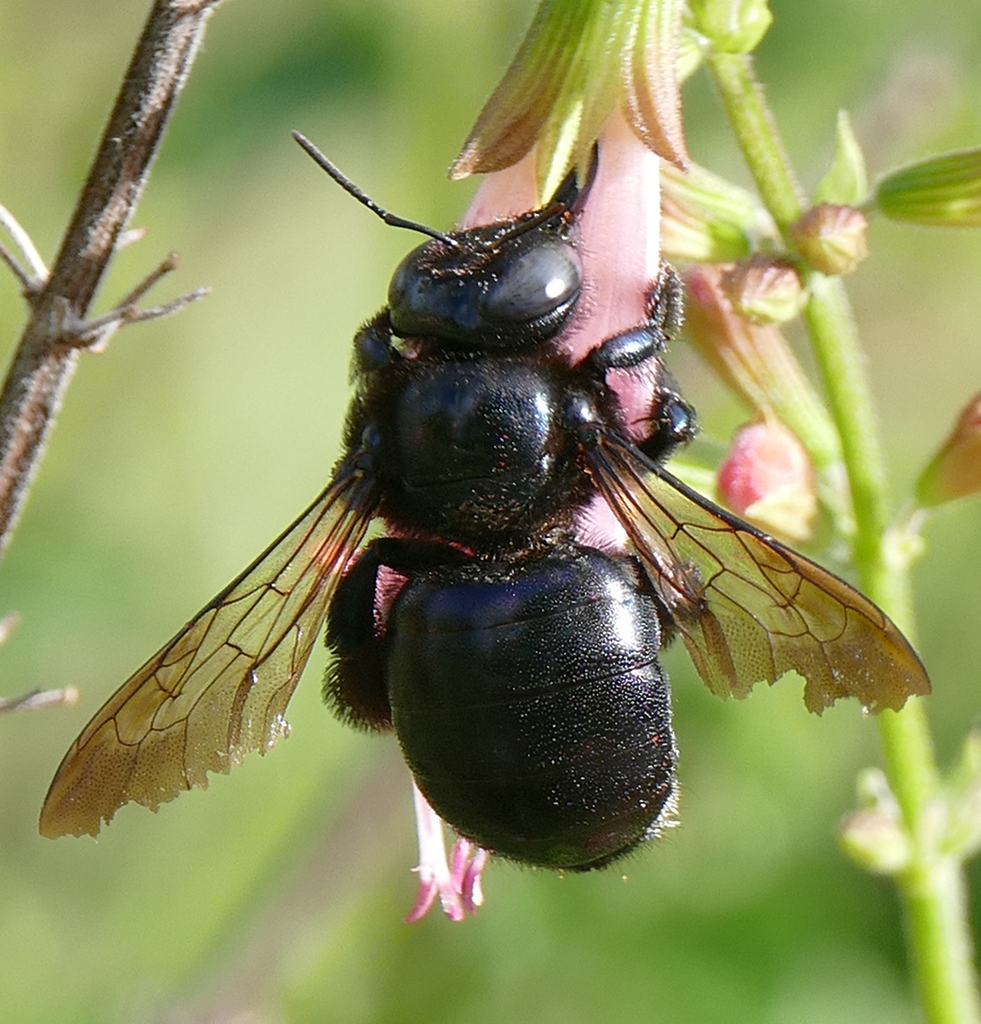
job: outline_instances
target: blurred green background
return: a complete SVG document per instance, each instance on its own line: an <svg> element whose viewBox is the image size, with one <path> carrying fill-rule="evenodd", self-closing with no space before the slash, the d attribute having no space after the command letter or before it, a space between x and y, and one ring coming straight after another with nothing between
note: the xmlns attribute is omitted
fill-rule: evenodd
<svg viewBox="0 0 981 1024"><path fill-rule="evenodd" d="M398 213L445 228L463 212L474 185L448 183L444 172L531 19L531 0L229 0L216 14L135 221L149 236L121 255L103 292L103 309L173 248L184 261L155 299L208 283L214 295L172 320L125 330L104 354L83 359L0 580L0 612L16 608L24 622L0 652L0 695L73 683L83 692L80 706L0 719L0 1020L7 1022L249 1022L664 1022L668 1024L901 1024L919 1019L909 991L896 900L888 882L864 875L839 855L833 830L853 802L856 771L878 761L875 727L855 705L807 716L794 681L724 704L704 691L681 650L669 653L681 753L682 826L616 870L569 878L493 863L486 877L487 904L473 921L453 926L436 914L412 928L400 922L414 898L414 837L407 776L390 741L345 732L318 704L319 651L291 706L292 738L155 815L127 807L97 841L39 839L35 816L59 758L91 713L140 662L259 551L322 487L336 454L350 340L360 321L383 303L389 273L414 239L386 228L324 178L288 137L301 128L371 194ZM849 108L874 172L916 155L981 143L981 14L971 0L870 2L773 0L776 23L759 54L760 71L805 185L814 185L830 156L836 109ZM143 0L5 0L0 11L0 199L23 221L45 257L52 257L148 6ZM981 388L981 234L877 225L872 230L873 256L851 281L900 507L914 477L968 397ZM936 686L929 710L945 763L981 707L981 501L936 516L918 574L919 644ZM695 159L741 182L746 177L702 78L687 87L686 122ZM710 431L723 438L745 416L679 343L672 364ZM25 318L13 279L0 272L0 350L6 355ZM981 870L974 866L975 920L981 920Z"/></svg>

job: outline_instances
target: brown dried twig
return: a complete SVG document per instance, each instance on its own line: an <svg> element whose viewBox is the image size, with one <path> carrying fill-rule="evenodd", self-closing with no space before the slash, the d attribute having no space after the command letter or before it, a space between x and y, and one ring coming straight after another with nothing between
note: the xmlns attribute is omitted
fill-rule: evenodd
<svg viewBox="0 0 981 1024"><path fill-rule="evenodd" d="M156 309L137 310L134 302L176 263L171 257L113 310L89 322L85 317L99 283L135 209L168 120L187 77L209 15L222 0L156 0L130 64L70 224L51 272L47 273L29 238L6 209L0 213L0 222L15 243L24 262L0 245L0 257L18 278L33 314L22 336L0 396L0 557L15 527L80 350L98 348L120 325L162 316L175 311L204 294L201 289Z"/></svg>
<svg viewBox="0 0 981 1024"><path fill-rule="evenodd" d="M77 688L71 686L63 689L51 690L33 690L16 697L0 699L0 715L25 710L34 710L59 705L73 705L77 702L79 695Z"/></svg>
<svg viewBox="0 0 981 1024"><path fill-rule="evenodd" d="M16 257L0 243L0 256L8 266L21 283L24 296L31 300L43 289L48 277L48 271L29 236L10 211L0 204L0 225L14 241L24 260L30 266L30 272L21 266Z"/></svg>
<svg viewBox="0 0 981 1024"><path fill-rule="evenodd" d="M8 698L0 698L0 715L23 710L33 710L58 705L75 705L80 694L76 687L70 686L64 689L46 690L35 689L19 696ZM0 617L0 645L4 642L19 622L19 615L13 612Z"/></svg>

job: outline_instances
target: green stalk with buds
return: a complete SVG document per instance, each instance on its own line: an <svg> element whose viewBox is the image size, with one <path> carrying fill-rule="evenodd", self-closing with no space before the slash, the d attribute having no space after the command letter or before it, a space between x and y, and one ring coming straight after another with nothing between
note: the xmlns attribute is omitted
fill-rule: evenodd
<svg viewBox="0 0 981 1024"><path fill-rule="evenodd" d="M677 0L543 0L527 39L478 121L452 173L502 170L528 156L541 198L571 167L586 167L593 146L615 118L662 159L662 252L688 269L688 334L727 384L754 410L761 443L790 453L784 464L805 467L774 507L748 493L736 511L760 514L764 528L800 539L812 529L815 490L835 534L848 543L861 587L909 635L916 635L908 572L918 545L910 542L928 507L981 492L981 398L965 409L949 438L923 472L913 500L919 510L892 526L887 515L886 473L860 343L843 280L866 256L869 217L940 226L981 226L981 150L942 155L889 173L870 191L861 150L846 115L839 116L835 159L810 199L799 188L751 57L773 20L765 0L691 0L684 12ZM938 769L923 701L913 697L901 712L884 711L877 719L885 765L859 780L863 808L845 820L841 838L845 851L864 868L893 877L903 904L910 959L924 1015L930 1024L979 1024L981 1015L963 881L963 862L981 846L981 741L971 735L955 775L945 780ZM689 162L681 124L679 80L702 66L709 74L758 191L756 196ZM822 400L788 345L781 326L799 316L809 334L827 401ZM726 498L725 469L718 490Z"/></svg>

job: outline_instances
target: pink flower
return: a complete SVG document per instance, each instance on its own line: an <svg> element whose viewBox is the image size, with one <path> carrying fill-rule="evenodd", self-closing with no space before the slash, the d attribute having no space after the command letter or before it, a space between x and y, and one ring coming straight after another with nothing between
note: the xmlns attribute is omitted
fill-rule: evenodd
<svg viewBox="0 0 981 1024"><path fill-rule="evenodd" d="M413 782L413 790L419 848L419 864L416 870L419 880L419 891L415 904L405 918L406 923L414 923L424 917L434 905L438 895L444 913L451 921L462 921L469 914L473 914L483 901L481 878L489 856L488 852L459 837L454 844L451 861L447 861L442 821Z"/></svg>
<svg viewBox="0 0 981 1024"><path fill-rule="evenodd" d="M603 340L646 320L649 295L660 270L658 158L638 140L621 115L614 115L600 135L599 165L579 227L579 245L583 268L583 294L561 343L572 361L578 361ZM449 919L460 922L483 902L481 878L490 853L459 837L447 859L443 822L414 783L414 800L419 845L418 896L405 921L414 922L425 916L438 900ZM533 153L518 164L486 176L460 226L468 227L518 215L537 206ZM583 516L589 543L609 548L623 547L626 538L610 510L598 500ZM613 384L640 429L646 423L651 381L642 374L623 372Z"/></svg>

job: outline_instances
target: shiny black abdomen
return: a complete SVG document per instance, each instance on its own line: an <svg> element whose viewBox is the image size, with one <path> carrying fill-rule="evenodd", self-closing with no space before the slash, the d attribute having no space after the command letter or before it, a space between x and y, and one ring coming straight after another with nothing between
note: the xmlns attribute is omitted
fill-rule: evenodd
<svg viewBox="0 0 981 1024"><path fill-rule="evenodd" d="M399 595L388 618L387 684L393 722L408 764L427 799L454 828L483 847L524 862L559 868L599 867L649 837L672 798L675 757L668 686L657 659L661 630L656 604L638 585L631 564L590 549L569 548L513 565L484 562L445 567L413 577Z"/></svg>

